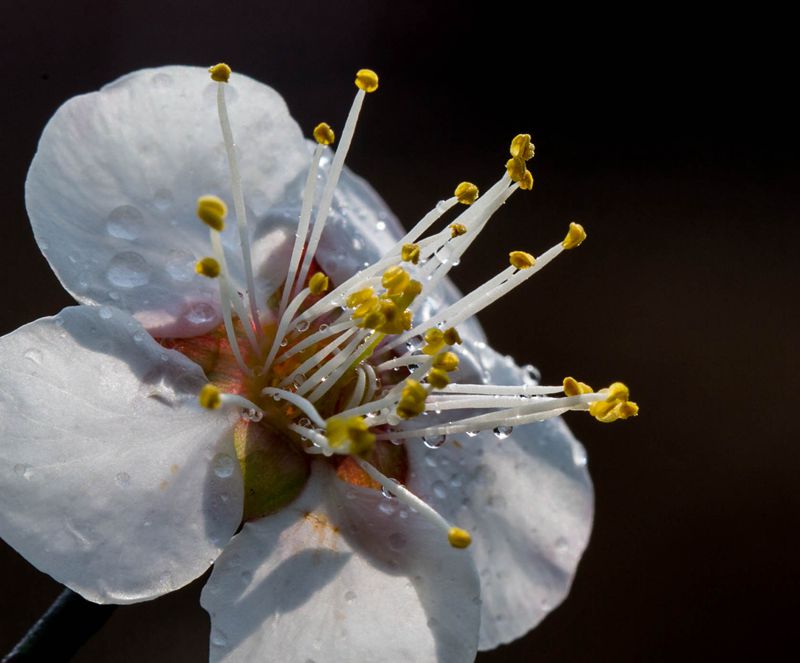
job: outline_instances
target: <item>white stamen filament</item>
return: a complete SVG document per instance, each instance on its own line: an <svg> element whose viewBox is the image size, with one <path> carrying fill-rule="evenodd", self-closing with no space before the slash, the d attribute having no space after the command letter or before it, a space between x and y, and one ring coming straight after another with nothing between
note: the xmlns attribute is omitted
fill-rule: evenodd
<svg viewBox="0 0 800 663"><path fill-rule="evenodd" d="M366 94L364 90L359 89L355 96L333 159L314 222L312 233L303 260L298 279L295 288L303 286L328 216L335 191L354 133L359 114Z"/></svg>
<svg viewBox="0 0 800 663"><path fill-rule="evenodd" d="M232 406L246 410L250 410L263 416L264 412L259 406L247 399L237 394L221 393L220 395L220 399L222 406Z"/></svg>
<svg viewBox="0 0 800 663"><path fill-rule="evenodd" d="M451 529L451 524L432 507L398 482L387 477L368 462L358 457L353 457L357 464L372 480L380 484L384 491L394 496L397 500L418 513L443 530L447 534Z"/></svg>
<svg viewBox="0 0 800 663"><path fill-rule="evenodd" d="M546 395L563 392L563 386L544 386L528 384L507 386L503 385L498 385L451 383L441 390L436 391L444 397L448 394L457 394L512 395L523 396Z"/></svg>
<svg viewBox="0 0 800 663"><path fill-rule="evenodd" d="M344 409L348 409L356 406L361 403L363 398L367 380L365 371L360 365L356 369L357 379L351 395L346 404Z"/></svg>
<svg viewBox="0 0 800 663"><path fill-rule="evenodd" d="M302 195L302 207L297 231L282 295L277 319L282 319L286 309L290 295L294 288L294 283L302 252L307 236L316 188L317 175L321 156L324 148L322 144L316 145Z"/></svg>
<svg viewBox="0 0 800 663"><path fill-rule="evenodd" d="M304 301L310 295L310 288L305 288L294 298L287 308L285 313L280 320L277 330L263 367L264 372L268 370L280 348L280 345L286 336L290 321Z"/></svg>
<svg viewBox="0 0 800 663"><path fill-rule="evenodd" d="M361 350L361 344L372 332L368 330L363 330L355 335L351 342L336 356L330 360L311 376L307 382L302 385L301 389L305 392L314 387L313 391L308 398L315 402L331 389L353 362ZM308 383L309 388L305 389Z"/></svg>
<svg viewBox="0 0 800 663"><path fill-rule="evenodd" d="M353 323L348 312L339 317L346 320L330 324L328 328L324 330L318 330L290 347L282 348L278 354L278 358L283 361L306 349L311 346L324 340L329 337L340 333L353 327Z"/></svg>
<svg viewBox="0 0 800 663"><path fill-rule="evenodd" d="M225 98L225 87L227 83L219 82L217 89L217 106L220 124L227 156L230 174L234 206L247 285L251 319L242 318L242 324L249 328L255 327L256 334L259 338L263 338L263 330L260 323L260 315L257 303L254 274L252 264L249 234L242 184L235 149L235 144L228 114Z"/></svg>
<svg viewBox="0 0 800 663"><path fill-rule="evenodd" d="M312 403L298 394L281 389L271 387L267 387L262 390L261 394L265 396L279 397L291 403L300 409L311 419L313 423L322 428L326 427L325 421L320 415Z"/></svg>
<svg viewBox="0 0 800 663"><path fill-rule="evenodd" d="M298 366L292 373L281 381L281 386L286 386L290 384L301 375L305 374L305 372L314 367L322 364L327 356L335 352L335 349L356 332L357 327L352 327L339 335L333 340Z"/></svg>

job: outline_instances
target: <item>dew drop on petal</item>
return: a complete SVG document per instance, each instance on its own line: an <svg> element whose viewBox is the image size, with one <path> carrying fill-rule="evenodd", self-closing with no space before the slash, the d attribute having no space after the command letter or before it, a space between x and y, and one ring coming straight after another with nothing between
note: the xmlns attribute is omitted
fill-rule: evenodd
<svg viewBox="0 0 800 663"><path fill-rule="evenodd" d="M556 551L561 554L567 553L569 547L569 543L567 539L563 537L559 537L555 542L554 546Z"/></svg>
<svg viewBox="0 0 800 663"><path fill-rule="evenodd" d="M222 631L217 628L213 628L211 632L210 641L212 646L221 647L226 647L228 644L228 638Z"/></svg>
<svg viewBox="0 0 800 663"><path fill-rule="evenodd" d="M494 428L493 430L495 437L501 440L506 439L513 431L513 427L505 425L501 425Z"/></svg>
<svg viewBox="0 0 800 663"><path fill-rule="evenodd" d="M356 598L356 593L352 591L347 591L344 596L346 602L348 603L352 603Z"/></svg>
<svg viewBox="0 0 800 663"><path fill-rule="evenodd" d="M235 460L230 456L223 453L219 453L213 459L212 463L214 474L218 477L223 478L227 478L233 475Z"/></svg>
<svg viewBox="0 0 800 663"><path fill-rule="evenodd" d="M468 437L473 438L479 435L479 432L477 431L467 431L466 434Z"/></svg>
<svg viewBox="0 0 800 663"><path fill-rule="evenodd" d="M173 83L173 78L168 74L162 72L155 75L152 79L152 83L155 87L162 88L169 88Z"/></svg>
<svg viewBox="0 0 800 663"><path fill-rule="evenodd" d="M154 193L153 203L157 209L164 211L171 207L173 203L173 195L168 189L159 189Z"/></svg>
<svg viewBox="0 0 800 663"><path fill-rule="evenodd" d="M441 200L436 203L436 209L441 213L442 213L446 212L448 208L447 204L445 200Z"/></svg>
<svg viewBox="0 0 800 663"><path fill-rule="evenodd" d="M196 275L194 258L189 252L178 250L174 250L169 253L166 263L165 268L169 276L174 280L178 282L188 282Z"/></svg>
<svg viewBox="0 0 800 663"><path fill-rule="evenodd" d="M260 411L253 408L248 408L242 411L242 418L248 421L257 423L262 420L263 416L263 412Z"/></svg>
<svg viewBox="0 0 800 663"><path fill-rule="evenodd" d="M392 501L386 500L381 502L378 506L379 510L383 513L387 515L392 515L395 511L395 507Z"/></svg>
<svg viewBox="0 0 800 663"><path fill-rule="evenodd" d="M297 325L296 327L297 331L301 333L307 331L309 327L310 326L308 321L306 320L301 320Z"/></svg>
<svg viewBox="0 0 800 663"><path fill-rule="evenodd" d="M140 210L133 206L129 205L123 205L114 209L107 217L106 229L109 235L118 239L131 240L137 239L141 234L144 224L144 218Z"/></svg>
<svg viewBox="0 0 800 663"><path fill-rule="evenodd" d="M127 487L130 483L130 479L131 479L129 474L125 472L120 472L115 475L115 481L118 486L123 487Z"/></svg>
<svg viewBox="0 0 800 663"><path fill-rule="evenodd" d="M422 436L423 443L430 449L437 449L443 445L444 445L447 439L446 435L442 435Z"/></svg>
<svg viewBox="0 0 800 663"><path fill-rule="evenodd" d="M98 310L98 314L101 319L107 320L112 317L112 312L110 308L106 306L103 306Z"/></svg>
<svg viewBox="0 0 800 663"><path fill-rule="evenodd" d="M253 573L247 570L243 570L240 575L242 581L244 585L248 585L252 582L253 578Z"/></svg>
<svg viewBox="0 0 800 663"><path fill-rule="evenodd" d="M15 474L20 477L24 478L25 480L29 480L32 478L33 472L31 465L21 464L16 464L13 469Z"/></svg>
<svg viewBox="0 0 800 663"><path fill-rule="evenodd" d="M26 359L37 365L41 365L43 359L41 351L35 348L32 348L25 351L24 355L25 359Z"/></svg>
<svg viewBox="0 0 800 663"><path fill-rule="evenodd" d="M114 256L110 262L106 275L110 283L115 286L122 288L132 288L144 285L148 283L150 278L150 268L146 261L140 254L129 251L125 251Z"/></svg>
<svg viewBox="0 0 800 663"><path fill-rule="evenodd" d="M191 305L186 312L184 316L187 321L194 325L199 325L207 323L214 319L216 315L216 308L207 302L198 302Z"/></svg>
<svg viewBox="0 0 800 663"><path fill-rule="evenodd" d="M440 499L444 499L447 495L447 491L446 487L442 481L436 480L432 485L432 489L435 496Z"/></svg>

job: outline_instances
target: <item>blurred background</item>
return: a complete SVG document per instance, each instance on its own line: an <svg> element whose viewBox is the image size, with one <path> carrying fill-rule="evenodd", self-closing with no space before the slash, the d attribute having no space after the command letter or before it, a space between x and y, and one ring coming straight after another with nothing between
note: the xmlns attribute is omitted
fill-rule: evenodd
<svg viewBox="0 0 800 663"><path fill-rule="evenodd" d="M623 378L643 409L637 420L606 426L576 414L567 421L586 446L597 495L595 529L568 599L526 638L478 657L480 663L508 661L695 661L785 658L796 638L800 439L792 398L798 366L797 247L800 203L796 87L796 49L785 18L762 5L746 15L700 13L696 6L642 6L635 10L564 8L561 15L534 3L487 3L470 10L458 2L286 1L240 3L71 0L68 4L33 0L4 7L0 15L3 87L0 176L5 211L0 256L4 275L0 327L1 334L72 303L38 251L26 219L22 186L43 125L62 102L139 68L168 64L208 65L220 60L279 90L306 133L321 119L341 127L353 96L353 73L366 65L381 74L381 88L366 104L348 165L370 181L404 223L412 223L466 178L486 189L503 171L509 141L517 132L530 132L536 144L534 191L517 193L501 211L494 227L454 273L457 285L468 291L490 276L513 248L539 253L562 237L569 220L580 220L590 233L586 243L542 272L525 289L496 303L480 317L494 347L540 369L548 383L570 373L594 385ZM207 655L208 621L198 602L202 581L156 601L120 609L74 661L204 661ZM61 590L9 548L0 549L0 652L10 648Z"/></svg>

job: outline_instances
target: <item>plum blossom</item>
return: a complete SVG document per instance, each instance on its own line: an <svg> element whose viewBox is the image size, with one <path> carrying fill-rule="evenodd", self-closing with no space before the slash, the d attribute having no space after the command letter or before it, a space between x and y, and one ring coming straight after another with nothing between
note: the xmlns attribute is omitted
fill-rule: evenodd
<svg viewBox="0 0 800 663"><path fill-rule="evenodd" d="M517 135L500 178L483 193L466 181L406 232L368 184L343 166L362 103L379 85L374 71L358 71L356 100L339 137L323 122L307 142L276 91L220 64L209 71L180 65L141 70L63 104L45 128L26 183L27 206L37 243L76 305L0 338L0 535L35 566L94 602L124 604L147 600L180 588L214 567L201 599L211 618L210 661L460 661L524 635L565 597L590 533L594 500L583 449L556 415L583 409L605 423L637 414L621 382L596 392L571 377L556 386L539 385L537 374L490 349L474 316L586 237L579 223L540 256L512 250L508 265L463 298L447 278L493 216L516 190L532 188L530 136Z"/></svg>

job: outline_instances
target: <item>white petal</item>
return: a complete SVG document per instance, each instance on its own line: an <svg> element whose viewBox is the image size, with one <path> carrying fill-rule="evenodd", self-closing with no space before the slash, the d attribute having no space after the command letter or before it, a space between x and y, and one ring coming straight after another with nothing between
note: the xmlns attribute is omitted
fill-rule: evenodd
<svg viewBox="0 0 800 663"><path fill-rule="evenodd" d="M194 261L210 253L208 229L195 216L196 201L199 195L215 194L227 201L232 212L224 236L236 280L241 283L241 259L233 214L228 169L216 109L216 86L204 68L172 66L135 72L95 92L66 101L46 126L26 182L26 202L37 241L65 288L82 303L113 305L133 313L150 331L162 336L197 335L219 324L216 283L194 273ZM285 188L307 164L305 144L281 97L274 90L240 74L234 74L226 90L248 207L269 207L282 196Z"/></svg>
<svg viewBox="0 0 800 663"><path fill-rule="evenodd" d="M590 534L593 515L593 491L583 448L559 418L545 422L516 428L508 438L502 440L489 431L474 437L456 435L438 449L429 449L416 440L408 444L412 478L409 485L456 524L472 533L472 551L480 573L482 604L480 650L486 650L517 639L534 627L565 598ZM485 370L491 384L521 384L530 378L508 357L502 357L488 347L467 342L460 348L462 381L478 381Z"/></svg>
<svg viewBox="0 0 800 663"><path fill-rule="evenodd" d="M475 658L480 615L477 573L467 552L450 548L443 533L415 513L400 510L377 491L349 486L335 477L328 466L318 461L305 491L297 501L278 514L245 525L219 559L202 594L202 603L212 616L211 661L242 662L276 660L292 663L341 663L359 661L468 662Z"/></svg>
<svg viewBox="0 0 800 663"><path fill-rule="evenodd" d="M242 516L242 482L233 449L228 416L201 410L196 403L197 389L205 382L201 369L177 352L164 350L130 316L118 310L80 306L66 309L56 317L40 319L0 339L0 531L0 535L35 566L94 602L129 603L148 599L179 588L205 572L235 531Z"/></svg>

